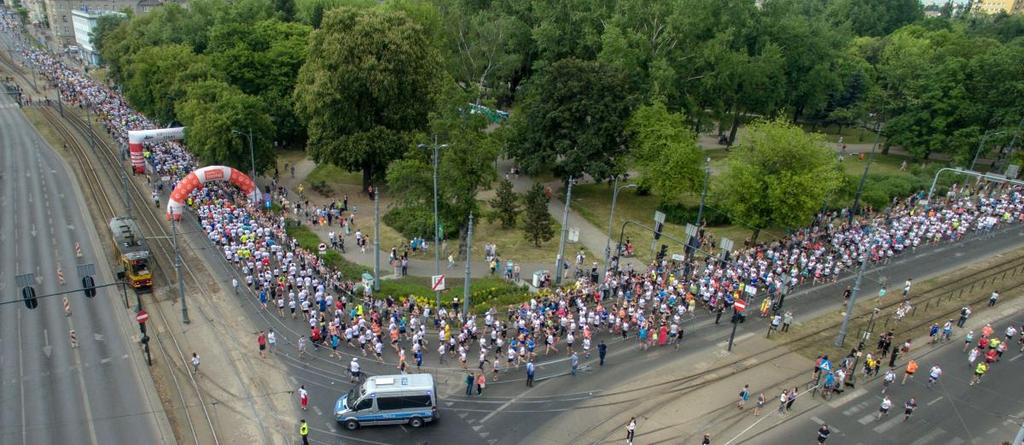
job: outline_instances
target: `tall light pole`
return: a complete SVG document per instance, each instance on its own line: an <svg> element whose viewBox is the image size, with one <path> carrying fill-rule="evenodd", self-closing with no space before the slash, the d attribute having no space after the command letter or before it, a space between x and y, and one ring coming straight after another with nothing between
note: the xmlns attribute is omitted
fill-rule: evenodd
<svg viewBox="0 0 1024 445"><path fill-rule="evenodd" d="M376 187L374 187L374 216L375 220L374 247L374 282L373 287L374 291L380 291L380 223L379 200L380 190Z"/></svg>
<svg viewBox="0 0 1024 445"><path fill-rule="evenodd" d="M180 270L181 266L181 258L177 240L177 223L176 218L172 217L171 219L172 233L172 241L175 257L174 268L177 276L179 296L181 302L182 320L184 324L189 324L190 320L188 314L183 277Z"/></svg>
<svg viewBox="0 0 1024 445"><path fill-rule="evenodd" d="M556 287L561 284L562 272L562 267L564 260L564 251L568 229L568 216L570 205L573 182L573 178L571 175L568 180L567 191L564 207L562 225L562 229L559 246L558 254L556 260L555 269L554 284Z"/></svg>
<svg viewBox="0 0 1024 445"><path fill-rule="evenodd" d="M625 184L621 186L618 185L618 176L615 176L613 186L613 193L608 226L608 235L606 241L604 263L604 269L602 273L602 277L606 275L609 268L610 256L610 242L612 234L615 208L617 200L617 196L622 189L629 188L636 188L637 184Z"/></svg>
<svg viewBox="0 0 1024 445"><path fill-rule="evenodd" d="M253 138L251 128L245 133L236 130L232 130L233 133L248 137L250 155L251 159L251 178L254 184L256 180L255 161L254 157Z"/></svg>
<svg viewBox="0 0 1024 445"><path fill-rule="evenodd" d="M982 136L977 149L975 153L969 169L973 171L975 169L975 165L980 154L983 149L984 144L987 139L991 136L1000 135L1006 132L1004 131L1000 131L996 132L990 132L986 133Z"/></svg>
<svg viewBox="0 0 1024 445"><path fill-rule="evenodd" d="M870 260L870 253L871 245L869 244L863 254L862 261L853 286L850 297L847 302L847 305L843 320L841 324L840 329L834 342L834 346L838 347L842 347L846 339L849 321L855 308L855 303L860 290L862 279L866 269L867 265ZM870 241L871 232L869 226L865 231L869 236L869 243Z"/></svg>
<svg viewBox="0 0 1024 445"><path fill-rule="evenodd" d="M867 175L880 139L880 130L881 122L880 120L876 122L876 137L873 144L857 189L855 196L855 200L848 216L848 225L852 225L852 223L854 216L858 210L860 198L861 198Z"/></svg>
<svg viewBox="0 0 1024 445"><path fill-rule="evenodd" d="M705 204L707 191L709 182L710 172L710 157L706 157L705 162L705 173L702 193L697 216L695 223L695 225L698 229L699 234L699 230L703 216L703 212ZM697 247L695 242L694 247Z"/></svg>
<svg viewBox="0 0 1024 445"><path fill-rule="evenodd" d="M448 147L448 144L438 144L436 134L432 146L433 154L432 158L433 170L433 190L434 230L435 271L434 276L440 275L440 243L439 239L440 237L438 209L438 175L439 149ZM440 290L435 291L435 308L440 308ZM422 149L429 148L426 144L419 144L418 147Z"/></svg>
<svg viewBox="0 0 1024 445"><path fill-rule="evenodd" d="M466 243L466 266L464 287L463 310L463 319L468 321L468 313L470 308L471 288L471 249L473 229L473 215L471 211L469 216Z"/></svg>

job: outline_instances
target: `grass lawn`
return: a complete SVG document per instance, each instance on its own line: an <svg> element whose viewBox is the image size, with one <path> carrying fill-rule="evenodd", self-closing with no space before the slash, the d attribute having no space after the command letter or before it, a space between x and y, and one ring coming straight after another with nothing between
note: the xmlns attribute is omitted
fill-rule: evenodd
<svg viewBox="0 0 1024 445"><path fill-rule="evenodd" d="M834 125L826 126L817 125L817 127L808 123L800 123L799 126L808 132L814 132L823 134L828 142L837 143L840 136L843 137L844 143L849 144L869 144L874 142L875 138L875 131L858 127L843 127L840 132L838 127ZM886 139L882 138L879 143L883 143Z"/></svg>
<svg viewBox="0 0 1024 445"><path fill-rule="evenodd" d="M318 164L307 176L305 182L310 183L323 181L334 190L338 190L340 185L350 185L361 186L362 176L361 172L350 172L340 167L329 164Z"/></svg>
<svg viewBox="0 0 1024 445"><path fill-rule="evenodd" d="M910 167L914 165L914 161L909 157L897 155L884 155L876 153L869 169L869 175L913 176L910 172ZM867 161L867 155L865 155L865 160L859 160L858 156L847 156L842 163L842 167L845 173L850 175L859 176L863 174L865 164ZM905 159L908 163L907 171L899 171L899 167Z"/></svg>
<svg viewBox="0 0 1024 445"><path fill-rule="evenodd" d="M637 195L633 189L625 189L620 192L615 209L612 238L613 250L624 221L631 220L649 226L654 226L653 217L661 198L651 195L643 196ZM605 184L584 184L573 187L573 208L591 223L601 228L607 227L611 203L611 187ZM628 238L633 242L638 257L645 260L653 258L650 248L653 237L649 231L631 224L625 228L624 238ZM739 224L709 228L716 238L726 237L733 240L738 248L753 232ZM685 226L666 223L663 233L669 236L686 241ZM663 244L669 244L669 253L682 253L683 247L663 236L657 243L657 247ZM781 231L766 229L761 232L759 240L765 241L783 236ZM699 196L683 196L681 201L688 204L695 204L699 202Z"/></svg>
<svg viewBox="0 0 1024 445"><path fill-rule="evenodd" d="M494 243L498 248L498 253L502 258L511 259L516 262L528 263L547 262L554 263L557 253L561 228L560 220L551 219L554 234L553 238L537 247L525 238L521 219L516 227L508 229L502 227L500 221L489 222L486 218L476 218L474 224L473 250L474 255L482 256L484 243ZM566 257L574 257L575 253L582 248L589 257L593 257L592 253L581 245L566 242ZM486 203L481 201L481 209L483 213L489 212L491 207Z"/></svg>

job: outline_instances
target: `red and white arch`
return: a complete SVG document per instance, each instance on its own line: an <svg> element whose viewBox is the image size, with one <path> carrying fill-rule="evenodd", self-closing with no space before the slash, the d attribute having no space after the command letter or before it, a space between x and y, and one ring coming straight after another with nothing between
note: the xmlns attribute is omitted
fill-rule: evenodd
<svg viewBox="0 0 1024 445"><path fill-rule="evenodd" d="M223 166L206 166L198 169L190 173L175 187L170 196L167 207L167 219L179 220L189 194L194 190L202 187L206 182L227 181L239 188L254 202L258 202L260 198L260 193L255 183L249 176L234 168Z"/></svg>

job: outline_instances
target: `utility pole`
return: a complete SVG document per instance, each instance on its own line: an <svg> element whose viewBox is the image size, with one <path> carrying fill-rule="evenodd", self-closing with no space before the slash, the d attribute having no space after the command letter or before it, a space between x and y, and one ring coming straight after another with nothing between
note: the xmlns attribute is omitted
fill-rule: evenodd
<svg viewBox="0 0 1024 445"><path fill-rule="evenodd" d="M974 171L976 163L980 154L983 149L985 141L991 136L999 135L1005 133L1005 131L1000 131L992 133L986 133L981 137L978 148L975 153L970 166L969 170Z"/></svg>
<svg viewBox="0 0 1024 445"><path fill-rule="evenodd" d="M556 260L554 275L554 286L556 287L561 284L562 276L562 270L564 259L564 252L568 231L568 217L570 205L573 182L573 178L571 175L568 180L567 191L564 207L561 234L558 253Z"/></svg>
<svg viewBox="0 0 1024 445"><path fill-rule="evenodd" d="M434 276L440 275L440 233L438 205L438 176L439 150L442 148L447 148L448 144L439 145L437 142L437 137L435 134L432 148L433 152L432 160L433 168L433 195L434 225L434 236L435 256L434 260L435 270ZM441 290L435 291L435 307L440 307ZM419 149L428 148L425 144L418 144Z"/></svg>
<svg viewBox="0 0 1024 445"><path fill-rule="evenodd" d="M255 184L256 178L253 137L251 128L249 128L247 134L236 130L232 130L233 133L248 137L249 148L251 160L251 179Z"/></svg>
<svg viewBox="0 0 1024 445"><path fill-rule="evenodd" d="M837 347L842 347L846 338L849 321L854 310L856 299L859 293L862 280L869 259L870 247L864 253L860 267L858 271L850 297L847 302L847 306L839 332L833 344Z"/></svg>
<svg viewBox="0 0 1024 445"><path fill-rule="evenodd" d="M602 278L606 275L609 268L610 256L610 242L612 235L615 208L617 200L617 196L620 190L626 188L636 188L637 184L624 184L622 187L618 186L618 175L614 179L612 200L609 218L608 231L606 242L604 262L604 270L602 273Z"/></svg>
<svg viewBox="0 0 1024 445"><path fill-rule="evenodd" d="M374 190L374 214L375 222L374 251L374 282L373 287L374 291L380 291L380 222L379 197L380 193L379 189L375 187Z"/></svg>
<svg viewBox="0 0 1024 445"><path fill-rule="evenodd" d="M175 255L175 259L174 266L178 283L179 297L181 302L182 320L184 324L189 324L190 322L187 308L183 277L180 270L181 266L181 258L177 238L177 219L172 215L171 221L172 231L172 242Z"/></svg>
<svg viewBox="0 0 1024 445"><path fill-rule="evenodd" d="M463 319L468 321L468 315L470 307L471 289L471 251L473 228L473 214L470 212L467 231L466 246L466 268L464 286L463 311Z"/></svg>
<svg viewBox="0 0 1024 445"><path fill-rule="evenodd" d="M852 226L853 219L859 208L859 203L866 180L869 169L874 157L875 151L880 139L880 130L881 120L876 123L876 136L860 180L853 205L850 210L848 217L848 225Z"/></svg>

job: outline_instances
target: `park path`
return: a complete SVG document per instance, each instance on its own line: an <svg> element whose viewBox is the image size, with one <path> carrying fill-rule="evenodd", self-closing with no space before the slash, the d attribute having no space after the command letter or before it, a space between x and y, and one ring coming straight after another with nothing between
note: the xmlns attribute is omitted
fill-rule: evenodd
<svg viewBox="0 0 1024 445"><path fill-rule="evenodd" d="M589 267L595 263L602 267L608 234L606 226L598 226L590 222L571 206L568 216L568 227L579 231L578 243L567 243L564 255L570 266L575 268L575 255L580 246L585 247L589 254L584 266ZM363 210L356 219L356 226L363 228L366 236L372 236L372 202L356 185L336 191L333 197L328 198L315 193L308 194L310 203L316 205L326 205L333 199L339 199L344 194L348 194L350 204ZM287 162L295 167L295 174L293 178L288 168L281 167L280 184L293 191L300 183L307 183L306 178L315 167L315 163L307 157L290 157ZM548 206L548 212L557 222L562 223L564 207L564 194L563 181L557 177L540 183L554 192ZM503 158L497 163L498 175L512 181L514 192L525 193L537 182L534 178L523 175L513 176L508 174L515 161ZM433 251L412 255L409 262L408 275L418 277L426 277L434 275ZM348 260L372 270L375 263L371 244L365 253L354 247L354 233L346 236L347 251L342 255ZM449 268L445 253L450 249L443 245L440 272L448 276L449 287L465 275L465 262L457 260L453 267ZM528 280L534 271L550 271L554 269L556 259L553 254L549 262L538 262L520 263L522 280ZM490 277L489 265L481 258L472 262L472 278ZM701 135L697 143L706 150L720 150L726 148L712 135ZM387 262L388 246L382 246L381 275L388 279L399 277ZM870 152L872 143L847 143L846 155ZM339 226L314 226L310 228L326 241L331 230L341 235ZM643 267L642 263L634 259L627 259L623 266L630 264L637 268ZM897 155L908 155L903 150L893 146L889 153ZM481 192L480 199L488 199L493 195L493 191ZM609 248L615 249L616 238L613 232ZM828 143L838 153L841 149L839 143ZM582 183L594 183L590 177L581 178ZM561 233L557 232L554 238L556 242Z"/></svg>

